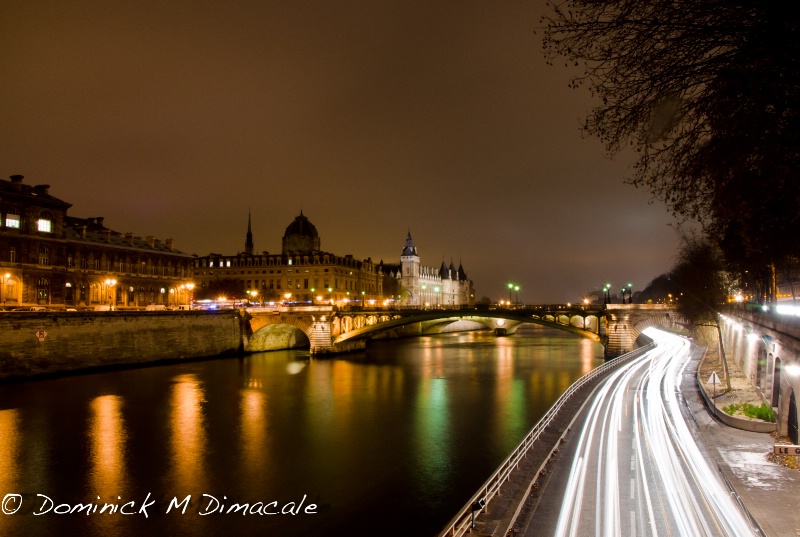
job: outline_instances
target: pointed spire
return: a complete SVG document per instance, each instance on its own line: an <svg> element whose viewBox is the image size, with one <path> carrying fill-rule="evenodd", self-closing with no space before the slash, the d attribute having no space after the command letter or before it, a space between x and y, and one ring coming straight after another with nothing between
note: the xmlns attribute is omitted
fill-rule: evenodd
<svg viewBox="0 0 800 537"><path fill-rule="evenodd" d="M249 255L253 255L254 250L253 239L251 228L251 213L249 208L248 210L248 225L246 237L245 248L245 253Z"/></svg>
<svg viewBox="0 0 800 537"><path fill-rule="evenodd" d="M412 240L411 234L409 229L406 241L406 245L402 252L401 256L418 256L417 252Z"/></svg>

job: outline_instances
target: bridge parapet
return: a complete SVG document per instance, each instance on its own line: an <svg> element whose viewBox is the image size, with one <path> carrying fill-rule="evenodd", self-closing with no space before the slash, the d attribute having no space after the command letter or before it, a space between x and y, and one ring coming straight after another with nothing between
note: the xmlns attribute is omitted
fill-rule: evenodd
<svg viewBox="0 0 800 537"><path fill-rule="evenodd" d="M554 327L584 336L604 344L606 357L613 357L629 351L635 347L636 339L645 327L663 323L670 318L667 309L660 305L580 305L561 304L510 308L465 307L445 308L367 308L353 307L340 309L329 306L262 308L247 310L252 345L245 344L245 349L253 351L287 347L269 347L270 344L299 346L304 343L310 346L312 354L347 351L363 347L365 341L386 332L396 335L419 335L441 331L444 326L459 322L470 322L474 328L492 329L497 335L511 335L523 324L528 323ZM262 329L282 336L271 339L257 335Z"/></svg>

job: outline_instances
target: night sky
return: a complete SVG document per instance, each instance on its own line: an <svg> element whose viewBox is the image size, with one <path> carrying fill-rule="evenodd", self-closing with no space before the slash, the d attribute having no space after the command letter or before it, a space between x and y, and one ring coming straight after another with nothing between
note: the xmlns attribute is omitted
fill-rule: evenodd
<svg viewBox="0 0 800 537"><path fill-rule="evenodd" d="M21 173L28 184L50 184L50 193L73 204L69 214L80 217L103 216L112 230L175 239L177 249L200 255L243 251L249 209L256 250L279 254L285 227L302 211L318 227L323 251L397 263L409 229L425 266L462 262L480 297L507 298L506 281L521 285L520 300L531 304L576 301L608 282L618 289L631 281L635 291L671 267L679 242L665 207L623 181L634 159L630 154L607 159L600 143L581 134L580 126L593 101L587 91L567 89L572 70L544 64L537 28L545 0L491 2L365 1L152 1L94 2L3 0L0 13L0 177Z"/></svg>

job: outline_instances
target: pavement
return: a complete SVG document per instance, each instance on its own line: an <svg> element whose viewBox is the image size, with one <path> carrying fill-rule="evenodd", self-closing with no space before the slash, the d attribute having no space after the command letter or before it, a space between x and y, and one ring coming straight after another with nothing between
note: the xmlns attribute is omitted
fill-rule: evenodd
<svg viewBox="0 0 800 537"><path fill-rule="evenodd" d="M767 537L800 537L800 471L787 468L768 460L767 455L773 452L774 439L768 433L759 433L732 428L719 421L709 413L697 386L695 375L703 350L697 349L685 369L681 385L685 403L684 414L702 452L719 470L733 495ZM522 535L538 535L537 524L541 517L554 516L550 513L537 511L539 500L547 491L547 481L574 434L583 404L599 381L595 381L576 394L543 434L540 440L530 451L521 465L511 476L500 492L476 518L472 534L484 537L518 537ZM534 481L540 468L542 474Z"/></svg>

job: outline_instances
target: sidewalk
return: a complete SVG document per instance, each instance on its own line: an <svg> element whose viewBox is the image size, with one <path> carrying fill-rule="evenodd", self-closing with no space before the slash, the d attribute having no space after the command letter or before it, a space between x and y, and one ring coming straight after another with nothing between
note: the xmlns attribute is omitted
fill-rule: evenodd
<svg viewBox="0 0 800 537"><path fill-rule="evenodd" d="M775 440L770 434L746 431L729 427L712 417L705 405L696 382L696 372L703 353L702 349L695 351L689 364L684 371L681 387L687 405L686 418L694 423L699 447L709 460L717 467L729 486L768 537L800 537L800 471L790 469L768 460L768 455L772 453ZM525 463L512 476L502 490L502 496L496 498L476 518L472 535L484 537L513 537L534 515L539 494L543 493L553 465L558 464L559 457L557 453L550 460L550 451L559 443L562 436L571 434L567 428L596 384L591 383L580 396L572 398L570 408L560 414L528 456ZM541 465L546 471L536 484L530 482Z"/></svg>
<svg viewBox="0 0 800 537"><path fill-rule="evenodd" d="M699 443L711 460L717 464L722 474L767 536L774 537L800 537L800 471L789 469L767 459L773 451L774 439L769 433L759 433L731 428L711 416L703 400L696 382L695 372L702 356L702 349L694 353L692 360L686 369L682 383L682 390L692 416L699 429Z"/></svg>

